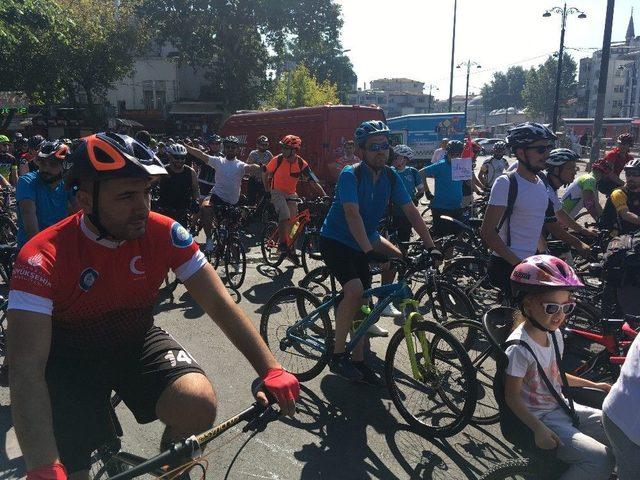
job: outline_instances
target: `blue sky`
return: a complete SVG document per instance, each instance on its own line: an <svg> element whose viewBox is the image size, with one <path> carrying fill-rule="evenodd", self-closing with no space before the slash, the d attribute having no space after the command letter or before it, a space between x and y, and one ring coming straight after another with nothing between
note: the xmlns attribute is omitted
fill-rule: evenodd
<svg viewBox="0 0 640 480"><path fill-rule="evenodd" d="M440 89L433 92L437 99L448 98L450 65L453 0L336 0L342 7L344 25L342 35L343 44L355 68L359 88L373 79L387 77L406 77L435 85ZM479 69L473 69L470 79L470 92L478 92L482 85L490 80L494 71L505 70L511 65L521 65L526 68L541 63L559 47L561 16L556 14L549 18L541 17L545 10L554 6L562 6L563 2L556 0L458 0L455 64L471 59L483 66ZM575 14L568 18L565 41L569 53L576 59L591 55L595 48L601 49L607 0L577 0L566 4L584 11L587 15L587 19L579 19ZM640 35L640 0L616 0L612 41L623 40L632 8L635 7L634 16L636 35ZM454 94L464 94L466 69L456 69L454 76Z"/></svg>

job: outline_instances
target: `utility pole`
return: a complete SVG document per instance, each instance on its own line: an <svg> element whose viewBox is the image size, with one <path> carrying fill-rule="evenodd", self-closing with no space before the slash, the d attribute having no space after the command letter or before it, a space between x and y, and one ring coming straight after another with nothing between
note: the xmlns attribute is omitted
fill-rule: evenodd
<svg viewBox="0 0 640 480"><path fill-rule="evenodd" d="M465 122L469 123L467 117L468 105L469 82L470 74L470 69L473 64L478 68L481 68L481 65L473 61L469 60L466 63L467 74L466 72L466 81L465 104L464 110L465 116ZM465 65L465 63L461 63L456 66L456 68L460 68Z"/></svg>
<svg viewBox="0 0 640 480"><path fill-rule="evenodd" d="M598 94L597 98L591 149L589 162L587 166L587 171L591 171L593 163L598 159L601 139L605 97L606 91L608 70L609 66L612 26L615 0L607 0L607 5L600 70L598 88Z"/></svg>
<svg viewBox="0 0 640 480"><path fill-rule="evenodd" d="M552 130L557 132L559 107L560 101L560 91L562 75L562 68L564 48L564 42L567 16L572 14L579 13L578 18L582 19L586 18L586 14L578 9L573 7L567 8L566 0L563 7L554 7L544 12L542 16L546 18L551 17L552 12L562 15L561 30L560 43L556 76L555 95L554 99L552 125Z"/></svg>
<svg viewBox="0 0 640 480"><path fill-rule="evenodd" d="M428 113L431 113L432 103L432 98L433 100L432 93L433 89L438 90L440 89L436 86L432 84L430 84L429 86L428 84L429 91L428 110L427 114Z"/></svg>
<svg viewBox="0 0 640 480"><path fill-rule="evenodd" d="M451 112L452 110L452 102L453 82L454 68L455 46L456 26L457 4L457 0L454 0L454 11L453 24L452 47L451 57L450 78L449 96L448 105L448 111Z"/></svg>

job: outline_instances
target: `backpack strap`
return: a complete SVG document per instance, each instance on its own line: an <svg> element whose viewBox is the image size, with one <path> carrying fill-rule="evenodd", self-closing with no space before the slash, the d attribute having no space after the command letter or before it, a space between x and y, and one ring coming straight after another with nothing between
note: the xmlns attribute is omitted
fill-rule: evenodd
<svg viewBox="0 0 640 480"><path fill-rule="evenodd" d="M502 217L498 223L496 227L496 231L500 230L505 222L507 222L507 240L506 245L511 246L510 222L510 218L513 212L515 202L517 197L518 191L518 187L517 180L515 175L516 171L511 171L506 174L509 181L509 185L507 201L507 205Z"/></svg>
<svg viewBox="0 0 640 480"><path fill-rule="evenodd" d="M575 412L574 406L571 397L569 397L569 406L552 385L543 368L530 345L522 339L506 341L503 345L503 349L505 350L510 346L523 346L532 356L536 363L538 372L545 385L558 404L570 418L573 425L577 428L579 424L579 420ZM565 374L561 367L559 351L554 333L551 333L557 364L563 384L567 382ZM566 384L564 388L569 388Z"/></svg>

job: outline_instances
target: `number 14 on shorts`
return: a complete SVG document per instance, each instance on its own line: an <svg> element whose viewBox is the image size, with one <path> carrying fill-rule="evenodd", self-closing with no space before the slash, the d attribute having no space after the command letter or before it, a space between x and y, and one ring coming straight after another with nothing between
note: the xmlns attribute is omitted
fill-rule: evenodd
<svg viewBox="0 0 640 480"><path fill-rule="evenodd" d="M179 350L175 356L174 351L168 351L164 358L170 362L172 367L175 367L177 364L177 362L184 362L189 364L193 364L193 359L187 352L183 350Z"/></svg>

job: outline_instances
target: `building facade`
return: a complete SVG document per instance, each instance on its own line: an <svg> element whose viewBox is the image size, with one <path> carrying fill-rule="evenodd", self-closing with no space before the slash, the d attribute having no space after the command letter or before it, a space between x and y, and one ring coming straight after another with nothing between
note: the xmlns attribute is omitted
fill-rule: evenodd
<svg viewBox="0 0 640 480"><path fill-rule="evenodd" d="M387 118L391 118L404 115L436 112L436 104L432 95L424 94L424 83L404 78L384 79L372 80L369 89L360 89L348 94L348 103L354 105L376 105L382 108Z"/></svg>

